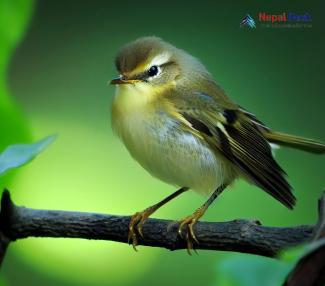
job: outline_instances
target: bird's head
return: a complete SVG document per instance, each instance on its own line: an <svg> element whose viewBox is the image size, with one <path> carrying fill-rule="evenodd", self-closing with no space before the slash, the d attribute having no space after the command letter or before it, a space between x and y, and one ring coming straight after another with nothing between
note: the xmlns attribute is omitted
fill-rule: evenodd
<svg viewBox="0 0 325 286"><path fill-rule="evenodd" d="M180 50L156 37L143 37L122 47L119 52L115 60L116 68L120 74L118 78L112 80L110 84L125 85L130 85L144 84L154 88L155 87L161 87L173 83L181 74L181 64L179 58L180 54Z"/></svg>

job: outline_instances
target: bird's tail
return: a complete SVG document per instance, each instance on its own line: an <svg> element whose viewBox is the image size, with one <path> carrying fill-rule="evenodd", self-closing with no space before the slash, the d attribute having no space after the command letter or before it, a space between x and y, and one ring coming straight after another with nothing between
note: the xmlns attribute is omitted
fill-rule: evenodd
<svg viewBox="0 0 325 286"><path fill-rule="evenodd" d="M325 143L319 142L314 140L296 136L278 132L271 131L267 130L264 135L267 140L271 143L279 144L280 145L294 148L309 152L318 154L322 154L325 153Z"/></svg>

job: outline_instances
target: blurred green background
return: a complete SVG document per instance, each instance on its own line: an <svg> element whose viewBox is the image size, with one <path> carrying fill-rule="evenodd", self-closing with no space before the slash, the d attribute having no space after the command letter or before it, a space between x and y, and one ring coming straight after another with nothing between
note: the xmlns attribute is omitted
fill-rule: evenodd
<svg viewBox="0 0 325 286"><path fill-rule="evenodd" d="M29 165L1 179L0 186L10 188L15 203L36 208L58 209L126 214L131 214L153 204L175 190L171 187L151 177L131 158L111 130L109 113L114 89L106 82L116 75L113 63L115 54L121 45L140 36L157 35L200 58L234 101L253 112L265 123L277 130L325 140L324 115L325 94L324 75L325 45L321 1L269 1L265 3L258 1L202 1L198 2L154 1L62 1L0 0L0 152L7 144L33 141L52 133L59 133L60 137L47 151ZM238 254L209 251L202 251L191 257L184 251L170 252L163 249L140 247L137 253L130 246L112 242L69 239L28 238L11 244L3 266L1 283L5 285L151 285L253 285L251 280L246 281L242 275L253 277L258 273L264 285L275 285L275 272L283 276L289 269L285 266L270 270L270 259ZM314 223L317 216L317 201L325 184L324 174L325 158L287 149L280 149L275 156L288 173L299 202L294 211L289 211L262 191L241 181L225 192L209 210L203 220L222 221L243 218L257 218L265 225L282 226ZM312 28L298 29L241 29L238 25L247 12L256 19L260 11L270 13L294 12L299 13L309 12L313 17ZM193 193L188 193L159 210L154 217L177 219L193 212L205 199Z"/></svg>

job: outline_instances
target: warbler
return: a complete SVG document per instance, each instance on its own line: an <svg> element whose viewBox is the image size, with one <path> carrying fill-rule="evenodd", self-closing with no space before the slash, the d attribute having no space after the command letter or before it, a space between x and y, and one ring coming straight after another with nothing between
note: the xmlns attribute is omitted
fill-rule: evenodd
<svg viewBox="0 0 325 286"><path fill-rule="evenodd" d="M109 82L117 87L112 106L112 127L121 139L131 155L144 168L160 180L179 187L177 191L156 204L132 216L129 226L129 242L136 246L145 220L160 207L179 195L191 189L199 193L209 196L208 200L192 214L179 221L178 233L182 236L184 232L188 250L193 249L194 243L198 243L193 227L220 193L237 178L242 178L254 184L272 196L285 206L292 209L296 200L291 187L286 178L286 174L273 157L271 144L291 147L314 153L325 153L324 143L271 130L251 113L228 98L225 92L216 82L200 61L186 52L157 37L142 37L122 47L118 53L114 63L120 76Z"/></svg>

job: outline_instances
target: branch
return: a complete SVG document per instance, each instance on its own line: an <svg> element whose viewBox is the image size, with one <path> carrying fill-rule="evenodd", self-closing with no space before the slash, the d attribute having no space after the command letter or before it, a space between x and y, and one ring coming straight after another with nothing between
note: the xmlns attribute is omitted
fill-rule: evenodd
<svg viewBox="0 0 325 286"><path fill-rule="evenodd" d="M286 286L292 286L325 285L325 192L323 192L323 196L319 201L319 215L318 222L315 227L312 238L313 240L309 245L309 251L299 260L297 264L294 268L289 274L284 284Z"/></svg>
<svg viewBox="0 0 325 286"><path fill-rule="evenodd" d="M39 210L17 206L11 201L9 192L5 190L2 194L0 220L0 262L3 257L7 246L10 241L31 237L60 237L118 241L116 242L128 243L127 239L130 216L121 216L92 213L50 210ZM255 254L265 256L274 257L280 250L300 244L312 238L313 226L277 227L260 226L258 222L243 220L235 220L228 222L198 222L194 227L200 244L195 247L198 249L232 251ZM139 245L155 247L162 247L171 250L186 249L186 243L178 235L177 230L178 226L174 221L157 219L148 219L143 228L144 237L139 239Z"/></svg>

